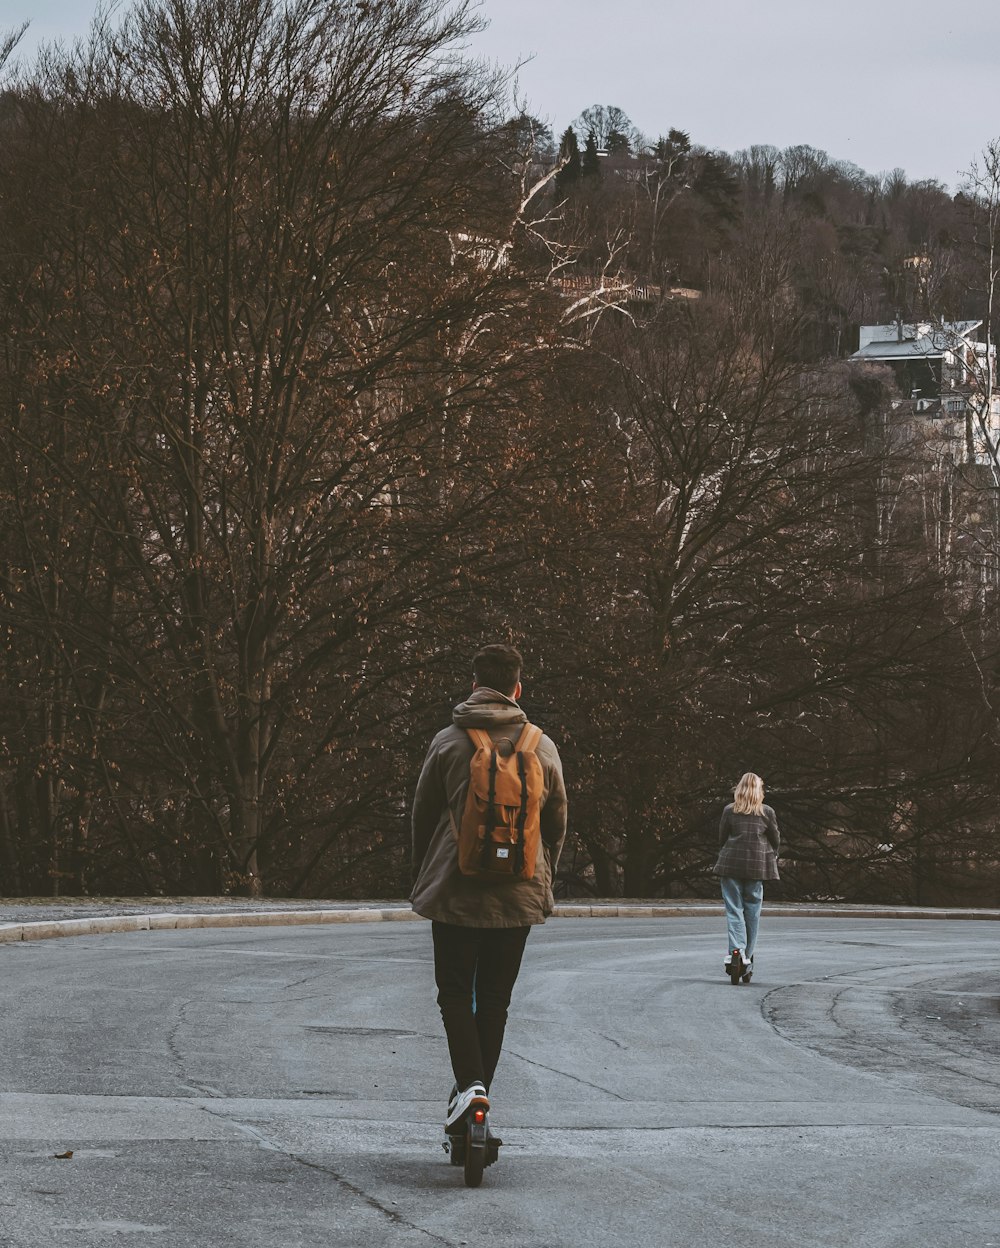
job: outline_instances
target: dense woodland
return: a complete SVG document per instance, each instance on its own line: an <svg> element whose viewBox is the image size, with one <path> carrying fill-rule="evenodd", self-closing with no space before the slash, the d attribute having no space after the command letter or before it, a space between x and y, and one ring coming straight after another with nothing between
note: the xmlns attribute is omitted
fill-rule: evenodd
<svg viewBox="0 0 1000 1248"><path fill-rule="evenodd" d="M980 317L991 339L998 210L996 151L981 155L961 190L864 171L808 147L709 152L664 116L662 137L640 136L620 108L593 104L558 135L512 105L504 77L461 58L476 12L441 0L144 0L81 44L21 60L11 31L0 108L0 888L6 894L261 892L297 896L405 895L409 880L408 803L427 742L469 687L471 654L485 641L513 641L526 656L524 707L561 746L572 804L560 887L566 895L708 895L720 807L744 769L763 774L784 833L783 881L772 896L995 904L1000 881L999 472L935 430L901 418L893 374L847 362L862 323Z"/></svg>

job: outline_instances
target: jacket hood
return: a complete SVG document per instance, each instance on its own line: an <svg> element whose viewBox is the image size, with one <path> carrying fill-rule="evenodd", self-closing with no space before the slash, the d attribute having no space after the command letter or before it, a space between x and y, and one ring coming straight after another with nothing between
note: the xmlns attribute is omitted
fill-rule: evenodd
<svg viewBox="0 0 1000 1248"><path fill-rule="evenodd" d="M473 691L469 698L456 706L453 711L453 722L460 729L497 727L512 724L524 724L528 718L515 701L495 690L485 687L479 687Z"/></svg>

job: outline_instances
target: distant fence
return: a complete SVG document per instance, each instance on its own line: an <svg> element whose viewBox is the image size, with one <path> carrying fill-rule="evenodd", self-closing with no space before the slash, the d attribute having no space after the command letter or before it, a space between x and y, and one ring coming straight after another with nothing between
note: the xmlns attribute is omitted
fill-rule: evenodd
<svg viewBox="0 0 1000 1248"><path fill-rule="evenodd" d="M628 299L647 301L669 298L699 299L702 292L693 288L671 287L664 289L661 285L621 276L610 277L581 274L555 276L551 284L557 289L568 294L584 293L602 291L610 295L621 295Z"/></svg>

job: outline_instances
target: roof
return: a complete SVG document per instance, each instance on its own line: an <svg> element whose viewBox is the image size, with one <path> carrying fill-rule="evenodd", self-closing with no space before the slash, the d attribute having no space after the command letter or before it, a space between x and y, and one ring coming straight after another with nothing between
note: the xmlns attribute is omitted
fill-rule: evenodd
<svg viewBox="0 0 1000 1248"><path fill-rule="evenodd" d="M851 355L850 359L879 359L942 358L947 348L943 346L935 346L931 338L921 337L915 340L899 342L895 340L889 341L872 341Z"/></svg>
<svg viewBox="0 0 1000 1248"><path fill-rule="evenodd" d="M970 336L982 325L981 319L968 321L908 324L893 323L888 325L864 325L860 327L859 338L860 348L849 358L859 360L902 360L918 358L939 359L964 344L970 347L978 346Z"/></svg>

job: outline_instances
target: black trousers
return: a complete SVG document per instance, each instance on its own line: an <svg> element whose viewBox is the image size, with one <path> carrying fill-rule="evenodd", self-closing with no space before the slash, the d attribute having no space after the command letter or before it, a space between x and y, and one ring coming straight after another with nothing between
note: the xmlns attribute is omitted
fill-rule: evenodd
<svg viewBox="0 0 1000 1248"><path fill-rule="evenodd" d="M432 926L438 1003L441 1010L455 1079L461 1090L479 1080L488 1090L500 1056L511 994L520 968L524 947L530 928L470 928L433 921Z"/></svg>

